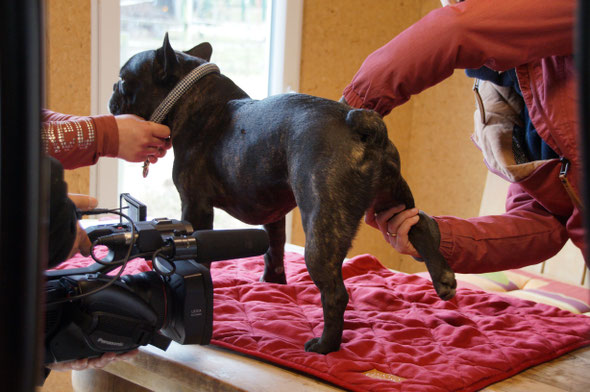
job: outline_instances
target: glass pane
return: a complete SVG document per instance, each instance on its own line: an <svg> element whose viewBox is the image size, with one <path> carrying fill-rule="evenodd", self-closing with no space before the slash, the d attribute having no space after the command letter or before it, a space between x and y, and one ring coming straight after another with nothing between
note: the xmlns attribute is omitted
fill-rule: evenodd
<svg viewBox="0 0 590 392"><path fill-rule="evenodd" d="M270 19L270 8L272 1L262 0L121 0L121 65L125 63L131 56L141 51L155 49L161 46L167 31L172 47L177 50L187 50L202 42L210 42L213 47L213 53L211 61L218 65L222 72L229 77L253 98L260 99L267 96L268 86ZM121 162L119 172L119 192L128 192L147 205L149 217L181 218L180 199L171 178L173 157L173 153L171 149L164 159L159 160L157 164L151 165L148 177L143 179L141 164ZM215 229L245 227L248 226L234 219L221 210L215 210Z"/></svg>

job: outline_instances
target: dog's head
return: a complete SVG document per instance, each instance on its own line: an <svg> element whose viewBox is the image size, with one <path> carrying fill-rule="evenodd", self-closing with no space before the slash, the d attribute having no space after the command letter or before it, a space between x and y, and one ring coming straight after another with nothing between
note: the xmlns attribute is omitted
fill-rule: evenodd
<svg viewBox="0 0 590 392"><path fill-rule="evenodd" d="M133 114L148 119L160 103L181 79L194 68L210 60L212 49L210 43L203 43L185 52L180 52L173 50L166 34L161 48L138 53L129 59L121 69L119 81L113 85L113 93L109 102L109 108L112 114Z"/></svg>

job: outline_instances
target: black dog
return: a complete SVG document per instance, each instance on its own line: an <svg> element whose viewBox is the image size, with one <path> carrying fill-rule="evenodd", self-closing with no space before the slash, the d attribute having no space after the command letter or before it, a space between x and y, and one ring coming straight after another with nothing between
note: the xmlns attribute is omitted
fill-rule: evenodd
<svg viewBox="0 0 590 392"><path fill-rule="evenodd" d="M371 206L379 211L401 204L414 208L412 193L401 175L399 154L388 138L386 127L380 116L372 111L352 109L343 103L301 94L285 94L254 101L226 76L216 73L207 75L197 82L170 111L165 122L170 128L175 157L172 176L182 202L182 219L190 221L195 229L212 229L214 207L221 208L243 222L264 225L270 239L270 246L265 256L265 269L261 281L286 283L283 264L285 238L285 215L299 205L306 238L305 259L309 274L320 291L325 323L321 338L313 338L305 344L306 351L326 353L340 349L344 314L348 299L341 272L341 266L365 212ZM112 114L132 113L147 119L164 98L185 75L210 59L213 48L206 42L187 52L174 52L166 36L163 47L134 55L122 68L110 102ZM445 300L453 297L456 285L454 274L438 250L438 231L431 227L424 216L410 231L410 240L426 263L438 295Z"/></svg>

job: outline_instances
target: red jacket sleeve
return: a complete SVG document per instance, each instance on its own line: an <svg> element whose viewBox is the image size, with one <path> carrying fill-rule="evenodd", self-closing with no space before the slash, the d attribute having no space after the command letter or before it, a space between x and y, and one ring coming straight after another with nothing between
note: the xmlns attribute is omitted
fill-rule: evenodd
<svg viewBox="0 0 590 392"><path fill-rule="evenodd" d="M458 4L434 10L379 49L367 57L350 84L345 89L343 94L348 103L355 107L373 109L383 115L387 114L395 107L409 100L411 96L446 79L457 69L478 68L484 65L496 70L505 70L549 56L573 54L573 35L575 0L540 2L533 0L469 0Z"/></svg>
<svg viewBox="0 0 590 392"><path fill-rule="evenodd" d="M57 159L67 169L72 169L96 163L100 156L116 157L118 152L118 128L113 115L86 116L86 117L74 116L43 110L41 136L45 153Z"/></svg>
<svg viewBox="0 0 590 392"><path fill-rule="evenodd" d="M562 248L569 237L564 223L545 209L519 185L515 183L510 185L506 203L506 214L465 219L449 216L435 217L441 233L440 251L456 273L482 273L517 268L541 262L553 256Z"/></svg>

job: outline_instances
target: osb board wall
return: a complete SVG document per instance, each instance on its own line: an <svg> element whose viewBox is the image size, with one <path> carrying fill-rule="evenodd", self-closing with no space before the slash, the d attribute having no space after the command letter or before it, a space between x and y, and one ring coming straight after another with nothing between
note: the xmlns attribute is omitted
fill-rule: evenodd
<svg viewBox="0 0 590 392"><path fill-rule="evenodd" d="M45 0L46 23L45 42L46 61L45 65L46 79L46 107L54 111L76 115L90 115L90 62L91 24L90 1L70 0ZM74 170L67 170L65 176L69 192L87 194L89 190L89 168L81 168Z"/></svg>
<svg viewBox="0 0 590 392"><path fill-rule="evenodd" d="M413 98L385 118L390 137L400 152L402 160L402 172L413 191L417 206L428 213L437 215L448 214L464 217L477 216L487 173L480 155L469 139L472 127L473 100L470 80L458 70L451 78ZM300 92L339 100L343 89L350 81L368 54L386 43L429 11L441 5L438 0L409 1L405 0L375 0L365 3L352 0L308 0L304 4ZM68 0L46 0L47 24L46 63L47 81L47 107L56 111L80 115L90 114L90 1ZM401 256L386 243L379 232L363 224L348 256L366 253L374 254L389 267L409 272L424 270L423 265L406 256ZM88 168L84 168L65 174L72 192L88 193ZM298 211L294 213L292 242L304 246L304 236Z"/></svg>
<svg viewBox="0 0 590 392"><path fill-rule="evenodd" d="M462 217L477 216L484 186L486 170L479 152L469 139L472 130L474 102L471 90L472 82L459 70L451 78L413 98L407 103L397 108L385 118L390 138L400 151L403 175L411 187L418 207L433 215L451 214ZM431 10L440 6L439 0L406 1L376 0L362 4L353 0L305 1L304 6L300 92L338 100L344 88L350 81L366 57ZM407 256L400 255L386 243L379 232L362 223L349 255L371 253L388 267L408 272L425 271L424 265ZM299 212L295 211L293 222L292 242L303 246L305 241Z"/></svg>

